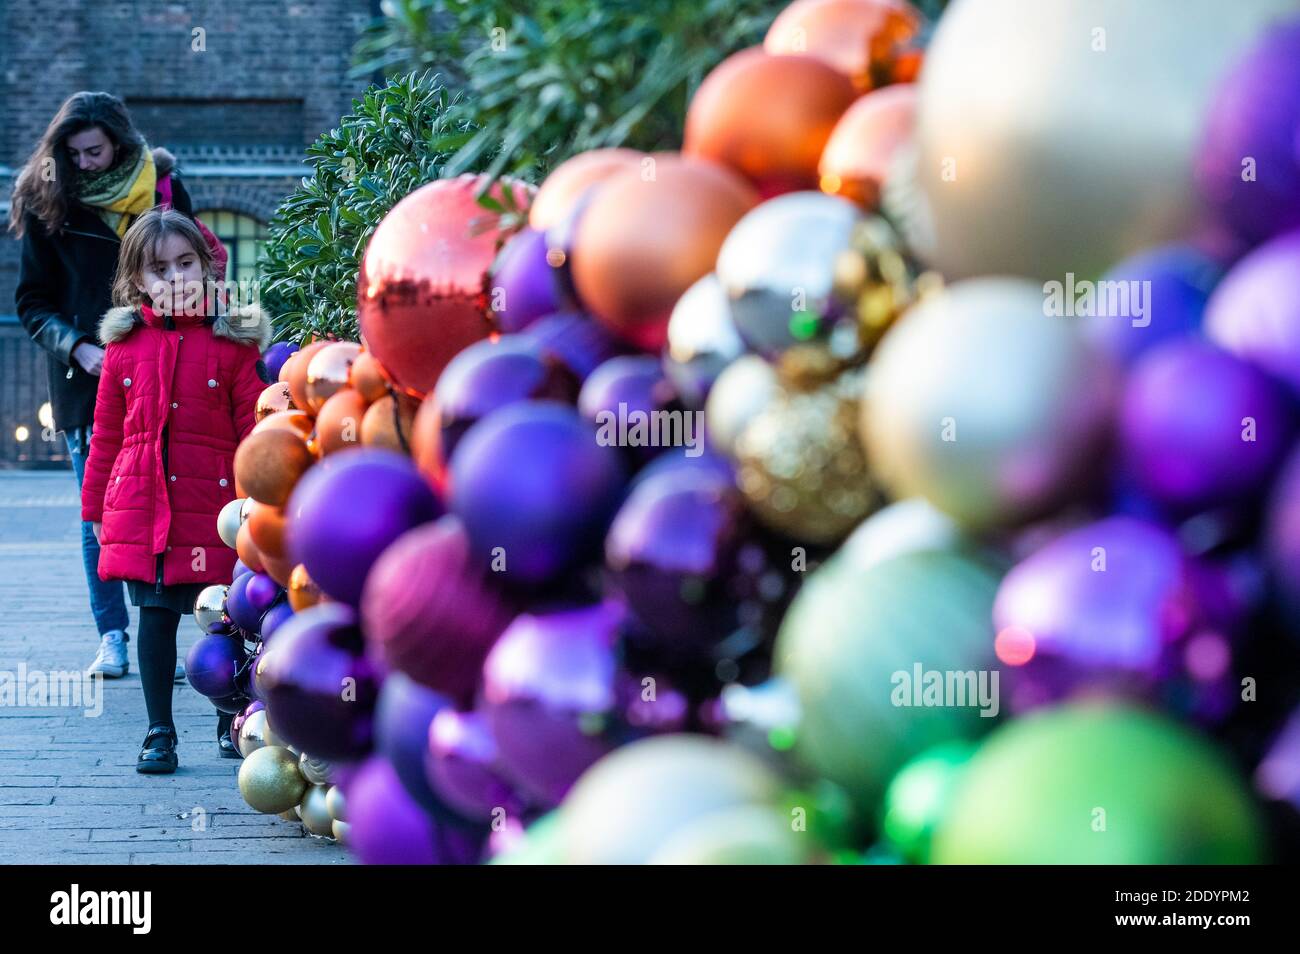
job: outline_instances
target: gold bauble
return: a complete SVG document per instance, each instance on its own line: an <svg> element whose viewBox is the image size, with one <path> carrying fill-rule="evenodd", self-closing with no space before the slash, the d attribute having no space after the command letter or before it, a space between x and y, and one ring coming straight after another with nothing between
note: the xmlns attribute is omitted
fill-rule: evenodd
<svg viewBox="0 0 1300 954"><path fill-rule="evenodd" d="M320 836L331 836L333 818L327 810L327 787L322 785L309 785L297 807L298 816L309 833Z"/></svg>
<svg viewBox="0 0 1300 954"><path fill-rule="evenodd" d="M314 355L308 365L305 387L311 413L318 413L326 401L348 385L352 363L361 352L361 345L356 342L332 342Z"/></svg>
<svg viewBox="0 0 1300 954"><path fill-rule="evenodd" d="M245 758L239 769L238 784L241 795L252 808L266 814L277 814L293 809L303 797L307 784L298 769L297 760L287 749L279 746L265 746L258 749Z"/></svg>
<svg viewBox="0 0 1300 954"><path fill-rule="evenodd" d="M766 408L749 421L734 443L738 485L756 516L766 525L794 539L819 544L836 543L880 504L879 497L870 479L866 459L858 437L859 398L862 386L862 370L848 370L828 384L803 392L782 384Z"/></svg>
<svg viewBox="0 0 1300 954"><path fill-rule="evenodd" d="M332 822L332 834L335 839L342 844L347 844L351 824L336 820Z"/></svg>
<svg viewBox="0 0 1300 954"><path fill-rule="evenodd" d="M1300 10L1297 0L1094 0L1074 3L1033 0L955 0L938 22L921 71L916 133L919 155L912 186L928 207L909 236L916 251L948 279L1003 273L1060 281L1068 271L1089 278L1136 250L1190 233L1200 212L1191 167L1210 100L1226 71L1274 20Z"/></svg>
<svg viewBox="0 0 1300 954"><path fill-rule="evenodd" d="M298 754L288 741L279 736L274 730L271 723L268 715L263 728L265 742L267 746L283 747L294 751L296 758Z"/></svg>
<svg viewBox="0 0 1300 954"><path fill-rule="evenodd" d="M309 608L320 602L323 595L321 591L308 574L304 565L300 564L292 569L287 586L288 599L291 606L296 613Z"/></svg>

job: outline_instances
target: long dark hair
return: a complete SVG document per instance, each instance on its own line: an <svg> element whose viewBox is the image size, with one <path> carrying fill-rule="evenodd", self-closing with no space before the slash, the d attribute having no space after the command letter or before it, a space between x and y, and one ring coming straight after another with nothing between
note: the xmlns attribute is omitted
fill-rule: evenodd
<svg viewBox="0 0 1300 954"><path fill-rule="evenodd" d="M27 213L34 215L50 234L61 232L69 200L64 188L75 179L76 172L65 147L67 138L93 127L100 127L115 148L114 166L133 148L144 145L144 139L134 125L122 100L107 92L80 91L68 97L47 127L38 144L17 177L12 194L9 227L20 238L24 232Z"/></svg>

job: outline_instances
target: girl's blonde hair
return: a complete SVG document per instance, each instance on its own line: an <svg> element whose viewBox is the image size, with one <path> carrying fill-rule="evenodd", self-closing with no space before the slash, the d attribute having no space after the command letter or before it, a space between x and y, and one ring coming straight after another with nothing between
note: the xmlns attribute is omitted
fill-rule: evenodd
<svg viewBox="0 0 1300 954"><path fill-rule="evenodd" d="M145 301L145 294L140 290L146 265L156 256L159 245L170 235L179 235L190 244L201 264L205 285L213 274L213 262L211 252L201 232L190 218L171 208L155 207L140 215L127 231L123 238L112 288L113 305L137 307ZM208 299L206 286L203 300Z"/></svg>

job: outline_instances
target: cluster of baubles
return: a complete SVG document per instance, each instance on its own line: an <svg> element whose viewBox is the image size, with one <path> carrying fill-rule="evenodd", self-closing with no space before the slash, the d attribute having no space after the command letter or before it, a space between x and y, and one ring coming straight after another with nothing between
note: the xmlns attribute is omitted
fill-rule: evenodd
<svg viewBox="0 0 1300 954"><path fill-rule="evenodd" d="M937 25L921 69L922 19L902 0L798 0L778 16L763 46L728 58L697 89L679 154L600 149L563 162L538 187L497 182L494 206L527 206L527 225L511 233L476 197L487 181L471 176L429 183L399 202L369 240L357 292L362 342L312 342L286 358L235 461L241 499L222 515L222 536L240 552L235 581L205 594L190 679L221 708L240 711L241 789L255 809L298 812L311 831L345 826L363 862L1239 862L1266 856L1262 800L1299 802L1300 731L1266 746L1285 712L1251 694L1288 650L1276 637L1300 605L1300 297L1300 175L1292 146L1300 132L1300 26L1273 23L1283 0L1217 5L1156 0L1111 11L1113 53L1089 56L1092 21L1072 6L957 0ZM1048 281L1094 286L1135 289L1123 312L1052 314ZM1259 189L1239 183L1239 153L1257 158ZM1206 229L1191 228L1199 188ZM1254 793L1239 772L1258 765Z"/></svg>

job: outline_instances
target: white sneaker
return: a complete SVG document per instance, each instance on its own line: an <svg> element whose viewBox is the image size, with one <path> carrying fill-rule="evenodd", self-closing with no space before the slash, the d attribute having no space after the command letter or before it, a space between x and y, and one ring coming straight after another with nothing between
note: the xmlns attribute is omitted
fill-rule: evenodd
<svg viewBox="0 0 1300 954"><path fill-rule="evenodd" d="M186 680L186 672L184 659L178 656L174 673L174 683L184 683Z"/></svg>
<svg viewBox="0 0 1300 954"><path fill-rule="evenodd" d="M98 672L106 678L120 678L128 674L129 664L125 634L120 631L112 631L102 637L97 655L87 671L92 674Z"/></svg>

